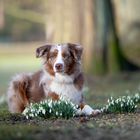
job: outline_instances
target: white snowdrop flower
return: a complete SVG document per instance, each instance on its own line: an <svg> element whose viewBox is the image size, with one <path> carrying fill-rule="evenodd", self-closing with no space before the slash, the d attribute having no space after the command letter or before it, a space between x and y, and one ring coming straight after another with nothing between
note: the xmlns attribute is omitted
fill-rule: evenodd
<svg viewBox="0 0 140 140"><path fill-rule="evenodd" d="M28 111L27 107L23 112L22 114L25 115Z"/></svg>
<svg viewBox="0 0 140 140"><path fill-rule="evenodd" d="M108 98L107 102L109 103L110 101Z"/></svg>
<svg viewBox="0 0 140 140"><path fill-rule="evenodd" d="M114 100L113 101L112 99L111 104L114 105Z"/></svg>
<svg viewBox="0 0 140 140"><path fill-rule="evenodd" d="M102 107L101 112L103 112L103 108Z"/></svg>
<svg viewBox="0 0 140 140"><path fill-rule="evenodd" d="M29 119L29 116L27 114L26 119Z"/></svg>
<svg viewBox="0 0 140 140"><path fill-rule="evenodd" d="M75 105L76 108L80 107L78 106L80 105Z"/></svg>
<svg viewBox="0 0 140 140"><path fill-rule="evenodd" d="M33 109L31 109L31 112L33 112Z"/></svg>
<svg viewBox="0 0 140 140"><path fill-rule="evenodd" d="M139 98L139 93L137 93L136 92L135 97Z"/></svg>
<svg viewBox="0 0 140 140"><path fill-rule="evenodd" d="M58 116L58 111L56 111L56 116Z"/></svg>
<svg viewBox="0 0 140 140"><path fill-rule="evenodd" d="M122 102L125 102L125 99L122 99Z"/></svg>
<svg viewBox="0 0 140 140"><path fill-rule="evenodd" d="M119 100L118 102L118 98L115 102L118 104Z"/></svg>
<svg viewBox="0 0 140 140"><path fill-rule="evenodd" d="M120 103L122 100L122 98L119 98Z"/></svg>
<svg viewBox="0 0 140 140"><path fill-rule="evenodd" d="M110 106L106 105L106 109L108 109L108 107Z"/></svg>
<svg viewBox="0 0 140 140"><path fill-rule="evenodd" d="M51 105L53 102L52 100L49 101Z"/></svg>
<svg viewBox="0 0 140 140"><path fill-rule="evenodd" d="M131 105L133 102L133 100L130 100Z"/></svg>
<svg viewBox="0 0 140 140"><path fill-rule="evenodd" d="M129 96L127 96L127 99L130 100L132 98Z"/></svg>
<svg viewBox="0 0 140 140"><path fill-rule="evenodd" d="M49 112L50 113L53 111L50 109Z"/></svg>
<svg viewBox="0 0 140 140"><path fill-rule="evenodd" d="M113 100L113 97L111 95L110 99Z"/></svg>
<svg viewBox="0 0 140 140"><path fill-rule="evenodd" d="M77 109L74 105L73 108L75 111Z"/></svg>
<svg viewBox="0 0 140 140"><path fill-rule="evenodd" d="M121 103L121 107L125 106L123 105L125 104Z"/></svg>
<svg viewBox="0 0 140 140"><path fill-rule="evenodd" d="M49 102L48 105L50 107L52 107L52 102Z"/></svg>
<svg viewBox="0 0 140 140"><path fill-rule="evenodd" d="M34 114L31 114L31 117L34 117Z"/></svg>
<svg viewBox="0 0 140 140"><path fill-rule="evenodd" d="M60 96L60 100L62 100L62 96Z"/></svg>
<svg viewBox="0 0 140 140"><path fill-rule="evenodd" d="M40 108L42 112L44 109L43 107Z"/></svg>
<svg viewBox="0 0 140 140"><path fill-rule="evenodd" d="M62 116L62 112L61 111L60 116Z"/></svg>
<svg viewBox="0 0 140 140"><path fill-rule="evenodd" d="M45 115L46 112L44 108L42 111L42 113Z"/></svg>

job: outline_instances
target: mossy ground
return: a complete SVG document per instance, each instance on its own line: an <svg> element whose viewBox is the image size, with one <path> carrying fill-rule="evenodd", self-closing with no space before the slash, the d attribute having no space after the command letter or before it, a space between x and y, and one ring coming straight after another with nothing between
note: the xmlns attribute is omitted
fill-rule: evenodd
<svg viewBox="0 0 140 140"><path fill-rule="evenodd" d="M93 118L82 117L70 119L69 120L59 119L36 119L26 120L22 115L18 114L11 114L5 110L1 111L0 112L0 139L5 140L15 140L17 139L22 140L41 139L39 140L48 139L59 139L57 140L66 139L75 139L79 140L83 138L86 139L96 139L94 140L103 139L118 139L139 140L140 135L139 130L140 132L140 114L139 112L130 114L104 114L97 116Z"/></svg>

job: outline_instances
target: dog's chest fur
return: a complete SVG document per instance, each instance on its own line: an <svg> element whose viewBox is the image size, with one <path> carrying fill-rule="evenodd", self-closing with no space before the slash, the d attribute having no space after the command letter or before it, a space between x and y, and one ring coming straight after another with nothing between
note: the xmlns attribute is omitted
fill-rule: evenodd
<svg viewBox="0 0 140 140"><path fill-rule="evenodd" d="M65 97L63 98L69 99L75 104L80 104L81 101L82 103L82 88L81 90L77 89L75 85L74 86L73 77L71 76L56 74L56 76L52 79L48 80L48 76L42 78L45 79L41 82L43 82L43 86L45 93L46 96L48 96L49 92L53 92L60 96ZM50 82L47 82L48 81Z"/></svg>

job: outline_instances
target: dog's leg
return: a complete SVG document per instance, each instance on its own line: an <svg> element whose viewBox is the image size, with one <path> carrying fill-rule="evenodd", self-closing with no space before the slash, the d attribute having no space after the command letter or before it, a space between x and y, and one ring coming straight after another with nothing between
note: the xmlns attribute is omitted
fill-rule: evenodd
<svg viewBox="0 0 140 140"><path fill-rule="evenodd" d="M23 74L16 76L10 84L7 95L8 107L9 105L9 111L13 113L21 113L25 108L28 103L27 93L26 93L29 82L29 77L27 75Z"/></svg>
<svg viewBox="0 0 140 140"><path fill-rule="evenodd" d="M90 107L90 106L83 103L82 104L81 103L77 112L78 115L82 115L91 116L95 116L101 113L101 111L97 109L95 109L95 110Z"/></svg>

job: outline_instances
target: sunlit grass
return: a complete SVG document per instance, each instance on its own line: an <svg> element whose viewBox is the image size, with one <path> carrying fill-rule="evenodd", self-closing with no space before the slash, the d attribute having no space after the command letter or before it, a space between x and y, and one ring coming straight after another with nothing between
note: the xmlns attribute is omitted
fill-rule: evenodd
<svg viewBox="0 0 140 140"><path fill-rule="evenodd" d="M0 69L6 71L4 70L12 71L10 70L16 71L14 70L18 69L21 70L19 69L27 70L36 69L38 68L40 64L39 65L39 60L36 59L35 56L31 55L21 54L20 56L16 54L15 55L9 56L0 56Z"/></svg>

